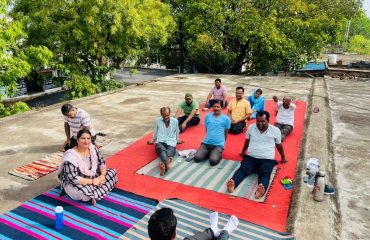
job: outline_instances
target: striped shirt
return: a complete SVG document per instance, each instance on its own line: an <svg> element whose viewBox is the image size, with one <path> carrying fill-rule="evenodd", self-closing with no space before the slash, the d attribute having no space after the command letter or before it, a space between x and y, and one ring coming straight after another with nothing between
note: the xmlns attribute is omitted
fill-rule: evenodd
<svg viewBox="0 0 370 240"><path fill-rule="evenodd" d="M77 108L76 108L77 113L75 118L71 118L66 116L64 116L64 122L69 124L70 130L73 138L77 139L77 135L79 131L86 127L90 126L90 131L93 137L96 134L94 129L91 123L90 115L85 111L83 109Z"/></svg>
<svg viewBox="0 0 370 240"><path fill-rule="evenodd" d="M176 118L170 117L170 122L169 127L166 127L162 117L158 117L155 121L152 140L157 143L160 142L165 143L168 145L175 147L178 141L179 135L178 121Z"/></svg>

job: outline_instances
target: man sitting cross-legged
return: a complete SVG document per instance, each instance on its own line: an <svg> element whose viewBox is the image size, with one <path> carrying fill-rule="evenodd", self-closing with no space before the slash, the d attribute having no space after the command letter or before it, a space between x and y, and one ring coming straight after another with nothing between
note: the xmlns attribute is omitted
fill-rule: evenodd
<svg viewBox="0 0 370 240"><path fill-rule="evenodd" d="M222 158L222 154L230 125L230 119L225 115L221 113L221 105L220 101L216 101L213 105L213 113L207 114L205 118L206 136L202 142L201 145L195 154L194 160L197 162L203 161L205 159L209 156L209 161L212 166L216 165L220 162Z"/></svg>
<svg viewBox="0 0 370 240"><path fill-rule="evenodd" d="M160 160L160 175L163 176L171 167L172 159L176 152L176 143L183 143L183 141L179 141L179 135L178 122L176 118L170 117L170 107L162 107L160 110L161 117L158 117L155 122L154 127L152 140L148 140L147 144L151 145L156 143L155 148L156 152L159 154Z"/></svg>
<svg viewBox="0 0 370 240"><path fill-rule="evenodd" d="M175 118L177 118L180 131L180 133L184 132L187 127L198 125L200 121L199 108L198 102L194 99L193 98L192 94L186 92L185 97L185 101L180 103L177 111L175 115Z"/></svg>
<svg viewBox="0 0 370 240"><path fill-rule="evenodd" d="M259 111L256 116L256 123L249 126L248 131L247 130L244 146L241 153L243 159L239 168L234 174L232 178L227 183L228 192L232 193L246 177L252 173L257 172L258 176L258 187L255 193L255 198L258 199L264 195L269 185L271 172L277 163L274 159L275 155L275 145L280 155L281 155L282 163L286 162L284 151L281 142L281 134L278 128L269 124L270 114L266 111ZM248 149L248 155L244 152Z"/></svg>
<svg viewBox="0 0 370 240"><path fill-rule="evenodd" d="M228 102L227 101L227 90L225 86L223 85L221 85L221 79L217 78L215 81L215 85L211 90L209 94L205 103L205 108L202 110L208 111L215 101L220 100L221 102L221 107L223 108L227 107ZM213 100L212 98L213 95Z"/></svg>
<svg viewBox="0 0 370 240"><path fill-rule="evenodd" d="M246 126L246 120L250 118L252 112L251 110L250 103L243 97L244 95L244 88L242 87L237 87L235 93L236 98L231 100L229 105L228 108L228 115L230 116L231 120L231 126L229 132L233 134L237 134L241 133Z"/></svg>
<svg viewBox="0 0 370 240"><path fill-rule="evenodd" d="M148 234L151 240L176 240L176 235L177 219L173 212L171 208L162 208L153 213L150 218L148 224ZM218 212L213 212L210 216L210 227L201 232L197 232L192 236L185 237L184 240L228 240L229 236L236 228L239 222L236 216L232 215L225 226L221 231L218 227Z"/></svg>
<svg viewBox="0 0 370 240"><path fill-rule="evenodd" d="M295 104L291 102L291 98L289 97L285 97L284 96L283 101L279 101L277 97L273 95L273 99L276 105L277 112L277 116L275 126L279 128L281 132L281 140L284 141L285 137L291 133L293 129L294 123L294 113L296 108Z"/></svg>

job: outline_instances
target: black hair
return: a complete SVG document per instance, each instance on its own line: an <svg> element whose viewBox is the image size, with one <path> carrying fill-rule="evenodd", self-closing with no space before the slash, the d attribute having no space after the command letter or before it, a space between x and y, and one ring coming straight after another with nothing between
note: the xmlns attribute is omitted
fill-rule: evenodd
<svg viewBox="0 0 370 240"><path fill-rule="evenodd" d="M66 104L65 104L61 107L61 111L63 115L65 115L69 113L73 107L73 105L68 103Z"/></svg>
<svg viewBox="0 0 370 240"><path fill-rule="evenodd" d="M241 89L244 93L244 88L242 86L238 86L237 88L236 86L236 91Z"/></svg>
<svg viewBox="0 0 370 240"><path fill-rule="evenodd" d="M262 90L260 88L256 90L256 94L258 92L260 92L260 94L262 94Z"/></svg>
<svg viewBox="0 0 370 240"><path fill-rule="evenodd" d="M270 117L270 115L268 111L258 111L256 115L256 119L257 117L261 117L266 116L266 120L269 121Z"/></svg>
<svg viewBox="0 0 370 240"><path fill-rule="evenodd" d="M221 84L221 79L218 78L214 81L216 82L220 82Z"/></svg>
<svg viewBox="0 0 370 240"><path fill-rule="evenodd" d="M149 220L148 225L148 233L151 240L171 240L175 234L176 230L177 220L171 208L162 208L153 213Z"/></svg>
<svg viewBox="0 0 370 240"><path fill-rule="evenodd" d="M220 104L221 106L222 102L223 101L216 99L218 100L214 100L212 106L216 104Z"/></svg>
<svg viewBox="0 0 370 240"><path fill-rule="evenodd" d="M163 107L160 109L160 113L162 116L162 113L166 110L170 111L168 112L171 113L171 111L170 107L165 106L167 107Z"/></svg>
<svg viewBox="0 0 370 240"><path fill-rule="evenodd" d="M77 134L77 139L79 139L82 135L82 134L86 133L90 135L91 138L92 136L91 132L87 129L84 129L80 130Z"/></svg>

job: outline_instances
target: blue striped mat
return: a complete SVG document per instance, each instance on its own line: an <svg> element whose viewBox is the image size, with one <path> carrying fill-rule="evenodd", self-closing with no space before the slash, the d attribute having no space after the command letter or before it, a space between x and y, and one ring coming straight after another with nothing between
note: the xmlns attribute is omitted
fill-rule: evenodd
<svg viewBox="0 0 370 240"><path fill-rule="evenodd" d="M208 161L204 161L197 163L193 161L189 162L185 161L182 157L176 155L173 160L172 167L164 176L160 176L159 171L159 158L154 160L137 171L136 173L139 174L147 175L169 181L183 183L183 184L206 189L222 193L227 193L226 183L233 175L240 165L239 161L228 160L222 159L218 165L211 167ZM231 195L246 198L258 202L264 202L268 194L269 188L266 195L259 199L255 199L254 194L258 185L258 181L257 174L251 174L241 183ZM270 186L276 174L277 168L275 167L271 175L270 182Z"/></svg>
<svg viewBox="0 0 370 240"><path fill-rule="evenodd" d="M164 207L168 207L173 210L178 221L176 235L177 233L177 239L183 239L187 236L190 236L199 231L203 231L204 229L209 228L209 216L212 211L202 208L181 200L175 199L161 201L155 209L154 209L137 223L119 239L132 240L136 240L149 239L147 233L147 224L149 219L153 212ZM236 230L232 232L229 239L236 240L244 240L251 239L255 240L266 239L294 239L293 236L285 233L281 233L243 220L239 220L239 224ZM219 228L222 229L226 224L230 216L220 213L219 214Z"/></svg>
<svg viewBox="0 0 370 240"><path fill-rule="evenodd" d="M0 215L0 239L76 239L80 240L85 239L116 239L137 222L157 205L157 201L136 195L119 189L115 189L94 206L82 202L74 201L67 196L59 197L60 190L55 188L38 196L7 213ZM55 230L55 217L54 210L56 206L62 206L64 209L64 228L60 230Z"/></svg>

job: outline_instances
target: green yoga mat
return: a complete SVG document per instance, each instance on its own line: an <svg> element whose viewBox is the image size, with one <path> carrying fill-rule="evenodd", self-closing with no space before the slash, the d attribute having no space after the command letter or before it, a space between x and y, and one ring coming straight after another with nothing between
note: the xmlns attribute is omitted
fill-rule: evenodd
<svg viewBox="0 0 370 240"><path fill-rule="evenodd" d="M154 160L136 172L138 174L146 175L174 182L178 182L183 184L206 189L228 194L226 186L226 182L231 178L240 165L239 161L228 160L222 159L220 163L215 166L211 166L208 161L197 163L193 161L188 162L183 158L177 155L176 155L173 160L171 169L164 176L160 176L159 171L159 158ZM254 194L258 185L257 174L251 174L239 185L231 195L242 197L258 202L264 202L268 194L269 189L268 188L265 195L259 199L255 199ZM276 166L271 173L270 184L273 180L277 170Z"/></svg>
<svg viewBox="0 0 370 240"><path fill-rule="evenodd" d="M187 236L191 236L198 231L202 231L207 228L209 228L209 216L212 211L208 210L178 199L167 199L160 203L150 212L125 233L120 239L131 240L138 240L149 239L147 232L147 226L150 216L157 210L165 207L170 208L173 210L177 220L176 239L183 239ZM284 239L294 239L294 236L288 234L275 231L256 224L245 221L239 219L239 223L237 227L230 235L229 239L238 240L245 240L249 239L258 240L263 239L268 240L273 239L277 240ZM225 226L230 216L219 212L219 222L218 226L221 230Z"/></svg>

